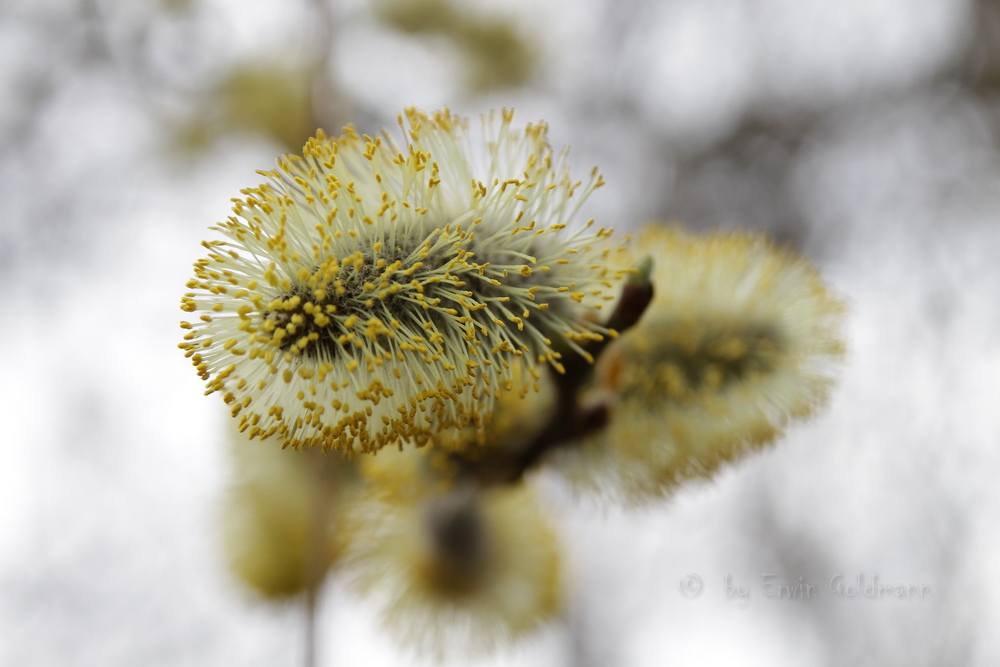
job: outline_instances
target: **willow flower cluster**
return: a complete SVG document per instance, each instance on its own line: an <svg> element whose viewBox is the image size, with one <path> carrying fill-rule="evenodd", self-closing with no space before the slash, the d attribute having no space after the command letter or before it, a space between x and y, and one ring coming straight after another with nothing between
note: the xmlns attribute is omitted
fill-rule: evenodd
<svg viewBox="0 0 1000 667"><path fill-rule="evenodd" d="M485 120L485 145L472 146L466 122L446 110L429 115L410 109L399 117L401 138L359 136L349 126L341 137L328 140L321 132L304 147L302 156L283 156L262 185L242 191L229 219L213 228L226 239L204 242L209 256L196 262L181 308L196 317L181 324L188 331L181 345L206 383L207 393L220 393L250 437L277 437L283 446L371 451L404 440L423 445L443 429L488 422L496 389L511 383L510 361L522 358L532 376L543 363L561 369L562 349L587 355L580 344L604 336L606 329L579 314L582 307L599 311L612 294L616 275L602 259L612 250L597 245L611 230L590 231L591 222L573 229L568 226L581 201L603 182L595 169L586 185L571 179L565 160L548 146L544 123L513 130L511 111Z"/></svg>
<svg viewBox="0 0 1000 667"><path fill-rule="evenodd" d="M336 139L317 132L299 155L283 155L261 185L241 191L227 220L217 224L181 301L184 350L210 394L220 394L234 420L238 480L225 506L226 547L234 574L270 600L306 593L314 603L326 575L333 571L381 604L387 628L424 653L481 652L503 645L559 617L565 596L564 555L529 473L541 464L559 468L580 489L629 501L663 497L691 478L706 478L724 464L777 439L792 421L810 416L825 400L844 349L840 332L844 306L807 261L761 237L739 232L696 237L678 228L652 226L629 249L606 228L576 219L580 204L604 182L595 168L587 181L573 181L563 152L550 148L544 122L515 128L510 110L482 118L482 140L473 138L467 121L445 110L429 113L408 109L398 117L399 129L373 138L348 127Z"/></svg>
<svg viewBox="0 0 1000 667"><path fill-rule="evenodd" d="M556 535L535 492L524 483L484 488L455 481L454 471L443 465L431 448L381 453L379 465L364 465L368 495L354 506L351 544L345 556L345 574L356 590L375 599L381 607L384 626L405 644L421 653L440 657L447 654L479 655L496 649L554 620L563 609L562 560Z"/></svg>
<svg viewBox="0 0 1000 667"><path fill-rule="evenodd" d="M676 227L654 226L638 238L635 253L653 258L652 281L657 291L641 321L608 348L596 372L594 393L611 402L611 417L605 428L594 434L562 461L571 478L582 486L634 501L665 496L687 479L710 477L720 466L775 440L793 420L807 419L826 399L845 347L839 336L845 307L843 301L829 290L817 270L802 258L759 235L735 232L696 236Z"/></svg>
<svg viewBox="0 0 1000 667"><path fill-rule="evenodd" d="M269 442L252 441L232 427L229 436L234 472L232 484L221 508L223 547L232 574L264 599L279 601L319 588L329 572L340 560L350 540L347 517L359 494L356 473L345 458L325 456L318 449L293 452L282 451Z"/></svg>

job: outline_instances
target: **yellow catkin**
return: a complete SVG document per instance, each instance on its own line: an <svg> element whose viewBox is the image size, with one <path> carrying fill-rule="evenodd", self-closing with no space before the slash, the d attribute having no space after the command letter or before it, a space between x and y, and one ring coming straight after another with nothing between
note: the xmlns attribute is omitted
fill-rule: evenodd
<svg viewBox="0 0 1000 667"><path fill-rule="evenodd" d="M651 227L639 239L635 253L652 256L655 297L638 324L610 346L599 363L593 400L609 402L611 418L608 427L573 452L561 452L561 465L584 488L598 488L613 496L639 501L668 494L686 479L710 476L721 465L776 439L791 420L807 418L825 401L843 351L841 336L844 302L828 289L817 270L802 258L760 236L741 232L696 236L675 228Z"/></svg>
<svg viewBox="0 0 1000 667"><path fill-rule="evenodd" d="M339 560L350 537L344 515L358 488L350 464L340 456L328 456L317 450L298 452L280 449L266 442L252 441L234 430L231 439L234 470L234 481L226 496L221 515L224 548L231 571L240 581L266 599L275 600L287 598L319 585L329 569Z"/></svg>
<svg viewBox="0 0 1000 667"><path fill-rule="evenodd" d="M562 154L551 151L544 122L514 129L510 110L483 119L487 137L485 169L470 153L468 123L446 109L428 114L410 108L398 118L403 142L386 131L381 137L361 137L350 127L336 140L320 133L306 144L301 156L283 155L262 185L242 190L228 219L214 227L226 240L206 242L208 257L197 262L181 307L190 314L181 346L207 384L207 393L222 392L240 406L232 410L250 438L276 438L282 446L312 446L366 452L403 440L420 446L445 429L474 425L481 429L494 407L496 389L512 380L510 361L521 358L529 368L544 362L561 371L560 350L583 351L578 342L607 333L596 316L624 271L605 262L610 229L570 225L578 203L603 182L595 169L587 184L571 180Z"/></svg>
<svg viewBox="0 0 1000 667"><path fill-rule="evenodd" d="M372 502L356 506L354 520L365 527L363 535L353 542L345 563L345 574L357 590L374 595L384 604L382 615L386 628L418 652L435 656L483 653L510 642L554 619L561 611L562 578L556 538L531 491L523 485L488 490L478 495L462 489L415 504Z"/></svg>

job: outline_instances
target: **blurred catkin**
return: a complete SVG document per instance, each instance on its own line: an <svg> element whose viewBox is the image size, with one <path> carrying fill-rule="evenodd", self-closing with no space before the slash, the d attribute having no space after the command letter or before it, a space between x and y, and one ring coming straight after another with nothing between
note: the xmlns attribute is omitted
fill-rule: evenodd
<svg viewBox="0 0 1000 667"><path fill-rule="evenodd" d="M273 60L253 60L237 64L211 90L196 113L196 117L182 127L178 141L185 149L196 150L208 147L215 138L231 133L255 136L270 140L285 150L298 150L315 131L318 123L313 109L313 69L303 64L282 64Z"/></svg>
<svg viewBox="0 0 1000 667"><path fill-rule="evenodd" d="M415 504L378 501L357 504L351 517L357 526L344 568L358 590L375 597L382 606L385 626L409 646L424 654L475 654L491 650L536 629L559 613L561 605L561 573L556 537L542 513L534 494L522 484L480 491L465 485Z"/></svg>
<svg viewBox="0 0 1000 667"><path fill-rule="evenodd" d="M340 557L348 540L343 517L347 504L356 492L356 476L349 462L339 455L326 455L318 450L297 451L280 449L272 443L249 439L233 430L231 451L234 465L234 480L223 506L224 545L232 572L242 581L268 600L286 598L319 586L328 571Z"/></svg>
<svg viewBox="0 0 1000 667"><path fill-rule="evenodd" d="M632 501L662 496L687 479L710 476L720 465L775 439L792 419L808 418L825 399L843 349L840 331L844 305L823 282L818 272L804 259L774 245L764 237L739 232L698 237L675 228L651 227L639 238L635 253L652 257L655 297L639 324L608 349L599 362L593 400L608 401L611 417L606 429L588 439L579 450L562 453L560 462L583 488L597 488Z"/></svg>
<svg viewBox="0 0 1000 667"><path fill-rule="evenodd" d="M384 0L376 4L376 16L386 25L410 34L439 35L449 40L461 51L462 59L467 67L467 86L474 92L484 92L497 89L524 85L530 78L537 64L537 54L529 40L514 22L504 18L477 15L461 4L443 0Z"/></svg>

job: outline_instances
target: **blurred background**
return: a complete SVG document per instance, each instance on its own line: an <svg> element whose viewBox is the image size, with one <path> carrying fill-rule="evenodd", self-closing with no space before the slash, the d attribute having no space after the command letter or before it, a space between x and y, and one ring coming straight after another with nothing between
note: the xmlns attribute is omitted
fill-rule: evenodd
<svg viewBox="0 0 1000 667"><path fill-rule="evenodd" d="M536 476L566 547L569 605L564 620L482 665L1000 665L1000 471L1000 1L981 0L508 0L0 0L0 264L4 326L0 327L0 665L298 665L304 652L301 608L262 605L226 571L219 545L219 506L230 472L220 403L208 397L179 349L179 299L209 225L225 217L240 187L254 186L279 152L298 150L318 126L335 133L348 121L372 135L406 106L449 107L473 118L492 108L515 107L518 121L548 120L553 145L572 144L571 161L580 177L597 163L609 184L590 198L587 215L627 232L651 220L683 222L698 230L749 228L766 231L810 256L850 303L847 362L829 408L767 451L656 506L628 511L574 498L553 474ZM323 595L318 632L321 665L426 665L385 639L369 606L333 580ZM870 581L927 587L926 595L870 599L830 590L838 572L844 587ZM813 584L817 596L792 600L765 595L773 584Z"/></svg>

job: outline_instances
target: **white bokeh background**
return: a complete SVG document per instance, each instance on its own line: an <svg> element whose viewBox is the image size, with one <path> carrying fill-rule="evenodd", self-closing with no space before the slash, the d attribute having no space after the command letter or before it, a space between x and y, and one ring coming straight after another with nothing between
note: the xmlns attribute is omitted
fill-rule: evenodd
<svg viewBox="0 0 1000 667"><path fill-rule="evenodd" d="M829 408L769 449L657 506L626 511L571 497L554 474L537 476L564 538L570 603L565 619L484 665L997 665L1000 657L1000 485L1000 156L992 97L964 74L986 2L951 0L672 0L624 3L556 0L475 5L517 20L539 51L538 73L523 87L475 95L463 90L455 49L439 40L400 34L376 23L366 1L339 2L333 70L367 132L392 121L402 105L449 106L467 114L513 105L522 121L545 118L555 145L570 144L578 174L599 163L608 183L589 202L590 215L627 231L652 218L680 218L700 229L746 225L769 230L809 253L850 304L847 362ZM147 3L6 0L0 7L0 261L4 303L0 342L0 665L35 666L297 665L302 655L301 611L262 606L226 574L217 543L217 505L228 476L220 412L177 349L180 296L208 226L228 213L227 202L282 150L264 140L222 139L201 156L171 154L162 117L191 76L210 77L235 60L272 48L293 49L310 5L272 1L201 0L181 15ZM370 608L333 581L323 601L320 656L322 665L425 664L386 640ZM886 583L925 584L931 593L923 599L840 599L828 589L832 575L860 572ZM773 600L761 592L761 573L816 585L818 598ZM162 79L137 83L126 56L106 46L128 47L138 25L147 32L143 55ZM747 605L724 596L724 576L751 589ZM688 599L677 586L691 572L703 581L701 595Z"/></svg>

